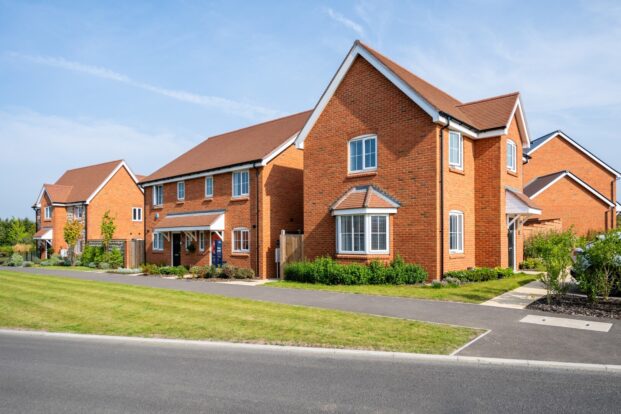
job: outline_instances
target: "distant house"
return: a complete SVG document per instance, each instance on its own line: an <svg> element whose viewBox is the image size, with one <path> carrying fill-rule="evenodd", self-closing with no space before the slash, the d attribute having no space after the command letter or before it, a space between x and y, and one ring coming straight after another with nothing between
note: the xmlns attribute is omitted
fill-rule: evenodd
<svg viewBox="0 0 621 414"><path fill-rule="evenodd" d="M547 228L541 224L557 221L562 229L573 227L578 234L584 235L590 231L604 231L616 227L617 214L616 191L616 184L621 174L562 131L558 130L545 135L533 141L530 149L525 151L524 180L525 184L524 193L542 208L542 214L526 223L528 227L536 227Z"/></svg>
<svg viewBox="0 0 621 414"><path fill-rule="evenodd" d="M303 224L302 211L302 154L292 143L309 116L308 111L209 138L140 181L145 190L146 210L146 259L149 263L192 266L228 263L239 267L252 268L259 277L276 277L275 255L280 231L301 232Z"/></svg>
<svg viewBox="0 0 621 414"><path fill-rule="evenodd" d="M87 241L101 240L100 223L105 212L110 210L110 215L115 218L116 230L114 238L120 240L143 239L144 235L143 210L144 198L142 189L137 185L138 179L123 160L118 160L105 163L68 170L53 184L44 184L33 207L36 215L36 225L37 231L34 237L40 257L45 259L52 252L65 255L68 247L63 236L64 226L68 220L78 220L84 223L83 233L76 246L77 254L82 251Z"/></svg>
<svg viewBox="0 0 621 414"><path fill-rule="evenodd" d="M531 144L519 93L515 93L464 103L442 91L371 48L356 41L325 91L296 140L296 145L304 151L304 253L309 259L328 254L342 262L388 261L398 255L424 266L432 279L440 278L444 272L476 266L516 267L522 257L522 221L541 212L523 192L522 150Z"/></svg>

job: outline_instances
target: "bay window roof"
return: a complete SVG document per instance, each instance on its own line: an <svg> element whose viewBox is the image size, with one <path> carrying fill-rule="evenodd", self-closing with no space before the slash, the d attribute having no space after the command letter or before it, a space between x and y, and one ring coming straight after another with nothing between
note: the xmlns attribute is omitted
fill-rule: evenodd
<svg viewBox="0 0 621 414"><path fill-rule="evenodd" d="M331 208L333 215L337 215L347 212L353 212L363 210L387 210L388 213L396 213L396 209L400 207L400 203L383 191L376 187L371 185L359 186L350 188L349 190L332 204Z"/></svg>

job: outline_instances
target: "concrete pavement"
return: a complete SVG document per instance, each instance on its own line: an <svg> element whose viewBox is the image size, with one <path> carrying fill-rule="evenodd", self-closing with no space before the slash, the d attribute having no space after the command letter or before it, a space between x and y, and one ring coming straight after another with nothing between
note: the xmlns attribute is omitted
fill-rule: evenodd
<svg viewBox="0 0 621 414"><path fill-rule="evenodd" d="M288 354L223 348L207 350L187 345L134 343L122 341L99 343L87 340L32 337L2 333L0 337L0 413L90 412L95 413L233 412L243 413L354 412L496 413L501 412L589 412L616 413L621 403L621 375L547 369L533 370L513 367L473 366L466 364L411 361L396 362Z"/></svg>
<svg viewBox="0 0 621 414"><path fill-rule="evenodd" d="M527 310L496 308L470 304L377 296L370 296L321 291L274 288L263 286L247 286L212 283L198 280L172 280L159 278L69 271L59 271L36 268L25 268L17 270L34 274L56 275L88 280L106 281L133 285L182 290L290 304L342 310L434 322L490 329L492 332L461 351L458 355L537 360L621 365L621 323L615 320L582 317L572 318L614 323L609 332L597 332L561 327L537 325L519 322L527 315L546 315L546 313Z"/></svg>

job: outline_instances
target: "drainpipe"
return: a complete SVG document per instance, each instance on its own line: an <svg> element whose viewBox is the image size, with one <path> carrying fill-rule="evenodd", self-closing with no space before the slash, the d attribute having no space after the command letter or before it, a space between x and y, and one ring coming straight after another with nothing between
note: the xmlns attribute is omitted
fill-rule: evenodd
<svg viewBox="0 0 621 414"><path fill-rule="evenodd" d="M255 171L256 191L256 196L255 194L256 202L256 262L256 276L259 276L260 264L260 229L259 222L260 216L259 203L260 199L259 192L260 188L259 179L259 168L258 168L261 164L254 163L254 167Z"/></svg>
<svg viewBox="0 0 621 414"><path fill-rule="evenodd" d="M445 235L444 228L445 221L444 194L444 130L449 128L449 126L451 119L450 115L446 115L447 124L440 129L440 196L441 224L440 232L441 238L441 244L440 253L441 257L440 264L440 275L442 279L444 272Z"/></svg>
<svg viewBox="0 0 621 414"><path fill-rule="evenodd" d="M147 264L146 257L147 250L146 247L147 240L146 229L147 225L146 223L147 219L146 219L147 197L147 192L146 188L141 186L143 190L143 211L142 215L143 223L143 263Z"/></svg>

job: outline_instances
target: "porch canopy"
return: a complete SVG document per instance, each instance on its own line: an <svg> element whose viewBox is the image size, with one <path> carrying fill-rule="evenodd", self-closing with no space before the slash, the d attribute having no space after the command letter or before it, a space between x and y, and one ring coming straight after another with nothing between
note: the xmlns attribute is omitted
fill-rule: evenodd
<svg viewBox="0 0 621 414"><path fill-rule="evenodd" d="M34 234L33 239L36 240L44 240L51 241L53 237L53 229L51 228L42 228Z"/></svg>
<svg viewBox="0 0 621 414"><path fill-rule="evenodd" d="M186 213L174 213L168 214L160 220L156 221L154 228L154 232L182 232L205 231L224 231L224 210L218 210L216 211L190 212Z"/></svg>
<svg viewBox="0 0 621 414"><path fill-rule="evenodd" d="M541 214L541 209L527 196L521 192L506 187L506 215L528 216Z"/></svg>

